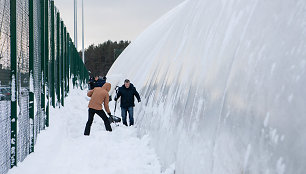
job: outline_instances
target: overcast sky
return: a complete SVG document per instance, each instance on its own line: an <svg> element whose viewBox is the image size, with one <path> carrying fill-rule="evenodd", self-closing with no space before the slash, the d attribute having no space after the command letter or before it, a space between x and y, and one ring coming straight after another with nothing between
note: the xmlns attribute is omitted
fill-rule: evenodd
<svg viewBox="0 0 306 174"><path fill-rule="evenodd" d="M167 12L185 0L84 0L85 38L85 47L91 44L98 44L108 40L129 40L133 41L143 30L160 17ZM57 7L61 11L61 16L65 23L72 38L73 36L73 0L54 0ZM81 0L78 0L78 49L81 50Z"/></svg>

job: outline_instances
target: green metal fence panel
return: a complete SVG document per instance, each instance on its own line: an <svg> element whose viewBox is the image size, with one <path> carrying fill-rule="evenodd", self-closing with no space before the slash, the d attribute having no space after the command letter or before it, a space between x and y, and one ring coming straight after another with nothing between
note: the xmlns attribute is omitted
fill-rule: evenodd
<svg viewBox="0 0 306 174"><path fill-rule="evenodd" d="M29 38L28 27L28 6L27 2L19 1L15 1L11 0L10 3L10 9L11 15L10 14L11 47L11 94L12 92L11 99L11 164L12 166L16 165L17 161L22 161L28 153L30 128L29 123L29 109L28 105L29 97L29 79L28 75L29 71L28 36Z"/></svg>
<svg viewBox="0 0 306 174"><path fill-rule="evenodd" d="M11 146L11 95L10 97L11 89L11 74L13 74L11 70L11 50L10 46L11 42L10 33L11 33L10 28L10 10L11 12L10 4L10 0L2 1L0 3L0 20L1 24L0 29L0 173L6 173L10 167L11 163L10 158L11 150L10 152Z"/></svg>
<svg viewBox="0 0 306 174"><path fill-rule="evenodd" d="M40 0L33 0L33 38L30 37L30 41L31 39L33 43L33 52L34 58L33 56L34 62L33 77L34 98L34 145L37 139L37 135L40 131L42 127L40 125L41 120L43 120L44 116L41 107L41 96L42 90L41 86L42 82L41 65L41 52L40 41L41 37L40 28ZM30 53L31 54L31 50Z"/></svg>
<svg viewBox="0 0 306 174"><path fill-rule="evenodd" d="M83 87L88 78L88 73L72 41L63 21L61 21L59 12L54 5L54 2L49 0L0 0L0 106L0 174L4 174L12 167L17 165L17 163L23 161L29 153L34 152L38 133L49 125L49 105L56 106L64 106L64 98L69 92L69 83L72 78L73 83L73 87Z"/></svg>
<svg viewBox="0 0 306 174"><path fill-rule="evenodd" d="M18 162L23 161L29 153L30 145L30 129L29 106L29 48L29 1L17 0L16 3L16 36L17 66L16 82L17 92L17 112L18 110L17 117L18 115L17 122L18 127L17 132L17 158Z"/></svg>

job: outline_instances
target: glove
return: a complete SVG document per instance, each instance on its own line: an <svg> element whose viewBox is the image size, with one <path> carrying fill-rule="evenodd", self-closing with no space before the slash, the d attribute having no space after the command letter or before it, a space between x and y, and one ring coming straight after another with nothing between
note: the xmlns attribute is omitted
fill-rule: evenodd
<svg viewBox="0 0 306 174"><path fill-rule="evenodd" d="M139 99L138 102L139 104L141 101L141 99Z"/></svg>

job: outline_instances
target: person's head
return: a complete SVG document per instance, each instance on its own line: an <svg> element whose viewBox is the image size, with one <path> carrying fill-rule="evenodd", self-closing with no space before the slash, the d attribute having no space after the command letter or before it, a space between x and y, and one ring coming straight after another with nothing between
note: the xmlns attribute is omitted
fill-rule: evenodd
<svg viewBox="0 0 306 174"><path fill-rule="evenodd" d="M109 92L111 88L111 84L110 83L106 83L101 87L104 89L108 91Z"/></svg>
<svg viewBox="0 0 306 174"><path fill-rule="evenodd" d="M130 80L126 79L125 78L124 84L126 88L129 88L130 86Z"/></svg>
<svg viewBox="0 0 306 174"><path fill-rule="evenodd" d="M97 74L94 79L96 82L99 78L99 76Z"/></svg>

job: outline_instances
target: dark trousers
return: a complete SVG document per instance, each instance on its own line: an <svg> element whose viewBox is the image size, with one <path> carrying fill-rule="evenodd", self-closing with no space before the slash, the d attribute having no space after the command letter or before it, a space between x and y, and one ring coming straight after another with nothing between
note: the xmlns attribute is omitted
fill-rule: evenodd
<svg viewBox="0 0 306 174"><path fill-rule="evenodd" d="M134 125L133 111L133 107L131 107L125 108L121 107L121 114L123 122L123 124L127 126L127 111L129 114L129 118L130 126L133 125Z"/></svg>
<svg viewBox="0 0 306 174"><path fill-rule="evenodd" d="M97 114L101 117L104 122L106 130L108 131L112 131L112 129L110 125L110 123L108 119L108 118L103 110L97 110L89 108L88 113L88 121L87 121L84 133L84 135L90 135L90 131L91 127L94 117L95 114Z"/></svg>

